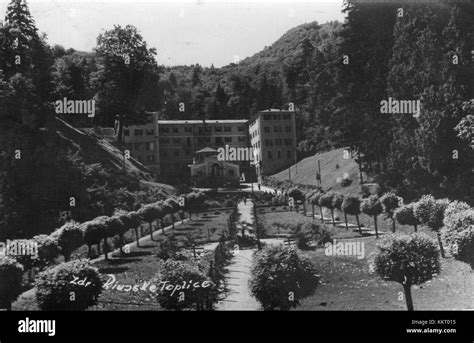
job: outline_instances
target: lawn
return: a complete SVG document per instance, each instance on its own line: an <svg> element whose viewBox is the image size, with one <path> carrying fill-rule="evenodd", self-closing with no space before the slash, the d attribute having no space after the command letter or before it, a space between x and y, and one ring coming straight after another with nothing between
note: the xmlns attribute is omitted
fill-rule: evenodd
<svg viewBox="0 0 474 343"><path fill-rule="evenodd" d="M376 245L382 238L376 239L373 235L361 237L358 232L351 229L347 232L345 228L334 227L326 222L323 226L330 231L332 239L344 239L356 242L363 242L365 257L359 260L356 256L326 256L324 247L313 250L299 252L312 261L321 276L322 283L316 290L315 294L303 301L297 310L406 310L406 306L402 286L394 282L386 282L369 270L370 262L377 251ZM442 260L442 272L432 280L420 286L414 286L412 292L415 310L457 310L474 308L474 273L467 264L449 258ZM300 213L286 211L281 207L267 207L259 209L259 222L264 226L268 237L278 234L278 230L274 223L287 224L293 226L300 222L305 223L321 223L319 219L313 219ZM391 220L382 215L378 217L379 232L391 232ZM373 219L365 215L361 215L360 221L367 226L373 227ZM413 227L397 225L396 232L413 233ZM436 240L436 234L423 225L418 231L423 232ZM355 218L349 217L349 222L355 223ZM280 228L280 234L289 233ZM344 218L337 212L336 217ZM315 212L319 214L318 207ZM329 217L329 213L324 214Z"/></svg>
<svg viewBox="0 0 474 343"><path fill-rule="evenodd" d="M151 281L157 272L157 259L156 255L159 251L160 242L163 238L161 231L157 231L154 236L157 241L146 240L141 242L140 247L133 246L125 257L118 257L108 261L103 260L95 264L102 274L113 274L116 279L120 284L143 285L143 283ZM174 235L180 246L184 246L186 243L185 233L192 233L199 245L211 242L217 242L223 232L228 230L227 223L230 211L216 211L200 215L199 218L193 215L193 220L185 223L184 225L176 225L175 229L170 230L166 232L166 236ZM134 292L126 293L122 291L112 290L104 290L99 299L99 304L91 310L161 310L161 309L151 292ZM208 229L211 230L208 237Z"/></svg>
<svg viewBox="0 0 474 343"><path fill-rule="evenodd" d="M355 257L326 256L324 248L313 251L301 252L313 262L322 278L322 283L316 290L315 294L304 300L296 310L406 310L406 304L404 299L402 286L394 282L386 282L369 270L369 262L376 250L376 237L365 237L360 239L365 243L365 259L359 259ZM415 310L457 310L474 308L474 274L467 264L451 259L442 259L442 270L439 276L420 286L411 288Z"/></svg>
<svg viewBox="0 0 474 343"><path fill-rule="evenodd" d="M130 251L122 257L117 254L108 254L113 256L108 261L103 259L93 263L103 275L105 283L109 278L108 274L112 274L121 285L136 285L143 286L144 282L149 282L154 278L157 272L157 254L160 250L160 242L165 239L160 230L155 229L154 241L150 240L149 235L140 240L140 248L133 244L129 245ZM220 238L222 233L228 231L228 220L231 210L223 211L208 211L197 216L193 214L193 219L182 224L177 223L175 229L166 230L166 237L174 235L179 246L184 247L187 243L184 233L192 233L198 247L210 242L217 242ZM153 293L145 291L132 292L128 293L115 289L103 290L99 298L99 304L88 310L161 310ZM39 310L34 299L36 289L31 289L19 298L13 305L13 310ZM186 250L189 256L193 256L191 250ZM130 235L128 239L133 240L134 235ZM85 254L87 249L78 252ZM148 231L148 223L144 226Z"/></svg>

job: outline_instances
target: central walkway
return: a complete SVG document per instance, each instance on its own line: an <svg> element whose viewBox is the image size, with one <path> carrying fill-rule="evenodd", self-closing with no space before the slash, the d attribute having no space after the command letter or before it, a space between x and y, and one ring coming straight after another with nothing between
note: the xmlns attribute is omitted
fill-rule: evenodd
<svg viewBox="0 0 474 343"><path fill-rule="evenodd" d="M227 268L228 272L225 277L226 287L226 297L218 303L215 310L259 310L261 306L256 299L251 296L248 284L251 275L250 271L252 263L252 257L256 249L249 249L245 250L240 250L235 254ZM245 205L243 201L238 204L238 211L240 215L239 219L239 223L245 223L250 227L254 227L253 204L250 200L247 200Z"/></svg>

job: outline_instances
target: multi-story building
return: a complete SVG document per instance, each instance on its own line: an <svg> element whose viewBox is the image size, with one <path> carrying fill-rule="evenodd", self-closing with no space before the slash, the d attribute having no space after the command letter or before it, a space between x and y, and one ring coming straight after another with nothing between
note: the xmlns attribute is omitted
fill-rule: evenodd
<svg viewBox="0 0 474 343"><path fill-rule="evenodd" d="M190 175L190 169L197 152L205 148L217 149L226 147L252 147L258 176L273 174L295 162L295 119L294 112L271 109L259 112L250 121L245 119L229 120L158 120L158 113L151 113L152 117L148 124L126 127L123 132L125 148L129 150L131 155L146 165L162 180L180 179L187 180ZM239 166L241 173L245 173L247 181L256 173L248 161L235 161Z"/></svg>
<svg viewBox="0 0 474 343"><path fill-rule="evenodd" d="M260 182L261 176L265 176L273 174L296 162L296 141L295 112L275 109L268 109L270 110L260 111L249 120L249 125L250 143L254 151L257 174Z"/></svg>

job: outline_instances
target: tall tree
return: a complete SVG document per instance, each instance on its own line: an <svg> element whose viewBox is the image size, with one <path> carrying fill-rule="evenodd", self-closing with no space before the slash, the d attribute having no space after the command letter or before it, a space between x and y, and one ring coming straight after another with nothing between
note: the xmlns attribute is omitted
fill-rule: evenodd
<svg viewBox="0 0 474 343"><path fill-rule="evenodd" d="M128 25L124 27L117 25L111 30L106 31L98 36L97 41L96 53L100 60L100 67L93 80L96 90L100 117L99 121L105 126L111 126L115 119L119 119L118 137L121 142L123 126L142 122L147 119L143 111L148 110L143 102L139 101L151 74L157 73L157 65L155 60L156 50L148 47L142 36L134 26ZM156 77L151 84L156 84Z"/></svg>

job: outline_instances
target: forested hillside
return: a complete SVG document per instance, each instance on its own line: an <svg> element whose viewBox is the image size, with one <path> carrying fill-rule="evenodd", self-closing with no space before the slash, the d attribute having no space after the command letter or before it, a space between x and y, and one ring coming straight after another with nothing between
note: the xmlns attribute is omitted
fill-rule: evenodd
<svg viewBox="0 0 474 343"><path fill-rule="evenodd" d="M206 118L248 118L257 111L269 108L286 108L292 102L296 108L299 158L335 148L350 146L357 163L384 189L394 189L408 201L426 193L473 202L472 108L474 71L473 64L474 4L466 2L443 2L426 4L386 3L355 6L352 1L346 1L346 22L310 23L293 28L274 43L255 55L221 68L204 68L198 65L166 67L157 65L155 58L157 50L148 46L135 25L115 26L98 35L94 51L80 52L60 46L49 47L46 37L39 32L25 2L10 1L4 24L0 29L0 169L3 205L2 225L31 233L39 227L53 227L63 211L71 211L73 218L84 218L134 203L127 192L137 192L135 176L114 177L105 166L87 163L56 135L57 123L53 103L59 99L94 99L96 108L96 117L59 115L75 127L98 126L110 127L119 119L119 131L126 125L145 122L147 111L158 111L165 119ZM421 102L420 116L381 114L380 103L390 97ZM78 193L88 194L82 210L68 208L64 201L76 187ZM54 190L55 194L44 196L42 187ZM70 185L74 180L87 180L76 185ZM46 224L39 223L38 217L46 218ZM119 140L115 147L122 148Z"/></svg>

